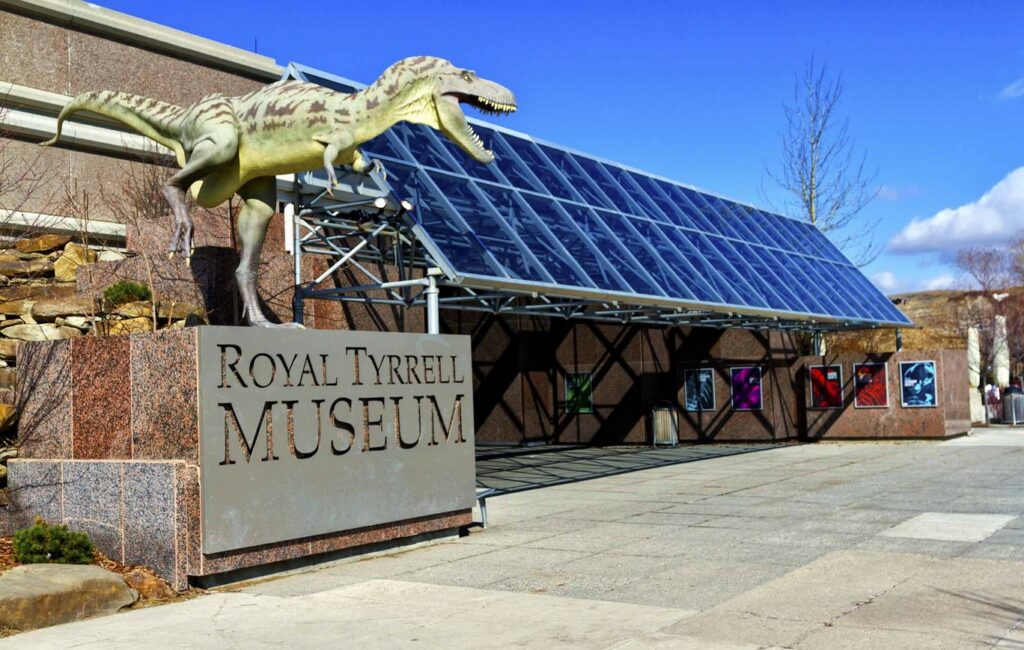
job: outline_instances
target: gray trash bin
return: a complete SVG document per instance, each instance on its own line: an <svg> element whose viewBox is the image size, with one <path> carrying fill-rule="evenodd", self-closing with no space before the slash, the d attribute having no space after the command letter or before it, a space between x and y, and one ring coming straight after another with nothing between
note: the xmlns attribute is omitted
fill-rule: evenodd
<svg viewBox="0 0 1024 650"><path fill-rule="evenodd" d="M1003 409L1002 419L1002 423L1014 425L1024 423L1024 394L1013 392L1007 392L1003 395L1002 404Z"/></svg>
<svg viewBox="0 0 1024 650"><path fill-rule="evenodd" d="M656 447L660 445L677 446L679 438L679 418L677 410L672 404L666 402L657 404L652 410L652 446Z"/></svg>

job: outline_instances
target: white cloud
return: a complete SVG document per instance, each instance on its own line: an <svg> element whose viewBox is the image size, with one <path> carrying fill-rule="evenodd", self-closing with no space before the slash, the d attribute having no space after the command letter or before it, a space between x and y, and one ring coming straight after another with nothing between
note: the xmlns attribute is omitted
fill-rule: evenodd
<svg viewBox="0 0 1024 650"><path fill-rule="evenodd" d="M926 219L915 219L889 241L889 250L895 253L951 252L967 246L984 245L1005 245L1012 236L1024 229L1024 166L1011 172L976 201L954 208L947 208Z"/></svg>
<svg viewBox="0 0 1024 650"><path fill-rule="evenodd" d="M897 291L900 283L897 277L894 273L887 271L882 271L872 275L871 280L882 293L889 294Z"/></svg>
<svg viewBox="0 0 1024 650"><path fill-rule="evenodd" d="M941 275L926 282L924 286L926 290L932 290L947 289L952 287L955 281L954 277L950 275Z"/></svg>
<svg viewBox="0 0 1024 650"><path fill-rule="evenodd" d="M1015 99L1024 96L1024 77L1021 77L1011 83L1001 90L999 96L1000 99Z"/></svg>

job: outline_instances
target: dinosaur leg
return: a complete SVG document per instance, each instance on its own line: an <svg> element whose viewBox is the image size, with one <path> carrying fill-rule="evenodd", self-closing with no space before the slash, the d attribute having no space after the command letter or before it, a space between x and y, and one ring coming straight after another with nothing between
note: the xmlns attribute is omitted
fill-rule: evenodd
<svg viewBox="0 0 1024 650"><path fill-rule="evenodd" d="M250 325L261 327L284 327L293 328L302 326L296 323L274 324L269 321L259 305L257 284L260 256L269 222L275 213L276 195L276 180L273 176L255 179L245 184L238 190L242 203L237 222L237 232L240 249L240 262L235 274L238 287L243 303L244 313Z"/></svg>
<svg viewBox="0 0 1024 650"><path fill-rule="evenodd" d="M334 161L338 156L340 152L340 147L335 143L330 143L326 145L324 153L324 165L328 180L327 195L333 197L333 188L338 185L338 181L334 169Z"/></svg>
<svg viewBox="0 0 1024 650"><path fill-rule="evenodd" d="M192 248L193 222L187 208L186 193L192 184L213 172L217 167L232 159L237 154L237 135L234 129L220 129L195 145L185 166L168 180L162 191L174 213L175 225L170 247L170 256L180 252L187 259L191 258Z"/></svg>
<svg viewBox="0 0 1024 650"><path fill-rule="evenodd" d="M353 162L351 166L355 172L359 173L368 174L374 172L381 174L386 181L386 172L381 162L376 159L371 159L364 154L358 147L353 154Z"/></svg>

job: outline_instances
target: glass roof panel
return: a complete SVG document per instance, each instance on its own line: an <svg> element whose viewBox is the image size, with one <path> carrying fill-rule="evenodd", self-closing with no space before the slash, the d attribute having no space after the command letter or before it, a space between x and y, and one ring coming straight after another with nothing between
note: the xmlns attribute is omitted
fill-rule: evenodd
<svg viewBox="0 0 1024 650"><path fill-rule="evenodd" d="M600 251L592 238L586 236L557 202L547 197L525 194L523 198L568 252L569 256L580 267L595 286L602 289L621 292L631 292L632 288L627 282L615 269L613 264Z"/></svg>
<svg viewBox="0 0 1024 650"><path fill-rule="evenodd" d="M787 218L667 180L472 120L474 129L497 156L492 165L480 165L440 133L426 127L402 123L363 146L364 152L384 159L389 183L396 194L415 203L411 218L423 228L416 235L457 276L501 278L502 286L522 285L522 291L537 291L536 285L562 285L600 302L605 292L636 295L672 310L722 305L721 313L761 318L775 311L793 320L832 321L836 324L909 324L909 320L862 275L826 236L809 224ZM349 93L364 87L359 84L296 64L289 64L287 75Z"/></svg>
<svg viewBox="0 0 1024 650"><path fill-rule="evenodd" d="M560 205L578 227L596 246L628 284L632 292L643 295L656 296L664 296L668 295L646 271L622 240L619 235L610 230L604 222L591 210L573 203L562 202Z"/></svg>
<svg viewBox="0 0 1024 650"><path fill-rule="evenodd" d="M529 169L543 184L545 192L558 198L570 200L578 200L562 175L558 173L534 143L528 140L505 134L500 136Z"/></svg>
<svg viewBox="0 0 1024 650"><path fill-rule="evenodd" d="M468 273L505 275L502 269L494 263L486 249L464 221L453 211L428 180L425 172L414 167L396 163L388 163L388 180L394 190L401 198L410 200L416 208L412 214L417 223L429 232L431 239L439 248L452 266Z"/></svg>
<svg viewBox="0 0 1024 650"><path fill-rule="evenodd" d="M553 282L552 278L545 270L529 253L524 243L520 242L506 222L496 217L494 209L476 192L468 179L435 172L427 172L446 199L462 218L477 238L511 276L526 280L545 282Z"/></svg>
<svg viewBox="0 0 1024 650"><path fill-rule="evenodd" d="M551 160L558 172L562 174L587 204L608 209L615 209L608 198L604 197L598 186L579 168L569 152L560 150L546 145L539 145L544 154Z"/></svg>
<svg viewBox="0 0 1024 650"><path fill-rule="evenodd" d="M579 286L595 286L592 282L546 225L535 217L534 213L516 192L502 187L480 184L479 189L487 198L491 204L524 242L530 242L529 248L530 254L547 274L551 276L551 281L557 284Z"/></svg>

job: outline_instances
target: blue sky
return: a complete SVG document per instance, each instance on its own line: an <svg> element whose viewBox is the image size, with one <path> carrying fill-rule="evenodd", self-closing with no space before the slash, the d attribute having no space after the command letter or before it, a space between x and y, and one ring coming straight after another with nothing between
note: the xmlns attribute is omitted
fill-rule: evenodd
<svg viewBox="0 0 1024 650"><path fill-rule="evenodd" d="M865 270L887 293L945 286L957 281L949 261L951 253L964 245L1002 245L1024 226L1024 168L1024 125L1024 2L966 2L746 2L592 1L412 2L217 1L176 3L100 0L101 5L250 50L254 48L283 64L293 60L368 83L396 59L419 54L439 55L514 89L521 110L500 124L754 204L782 203L777 190L761 196L765 165L777 162L783 121L782 103L792 95L794 77L811 55L845 77L845 93L841 111L884 188L866 211L867 219L881 221L875 236L889 248Z"/></svg>

